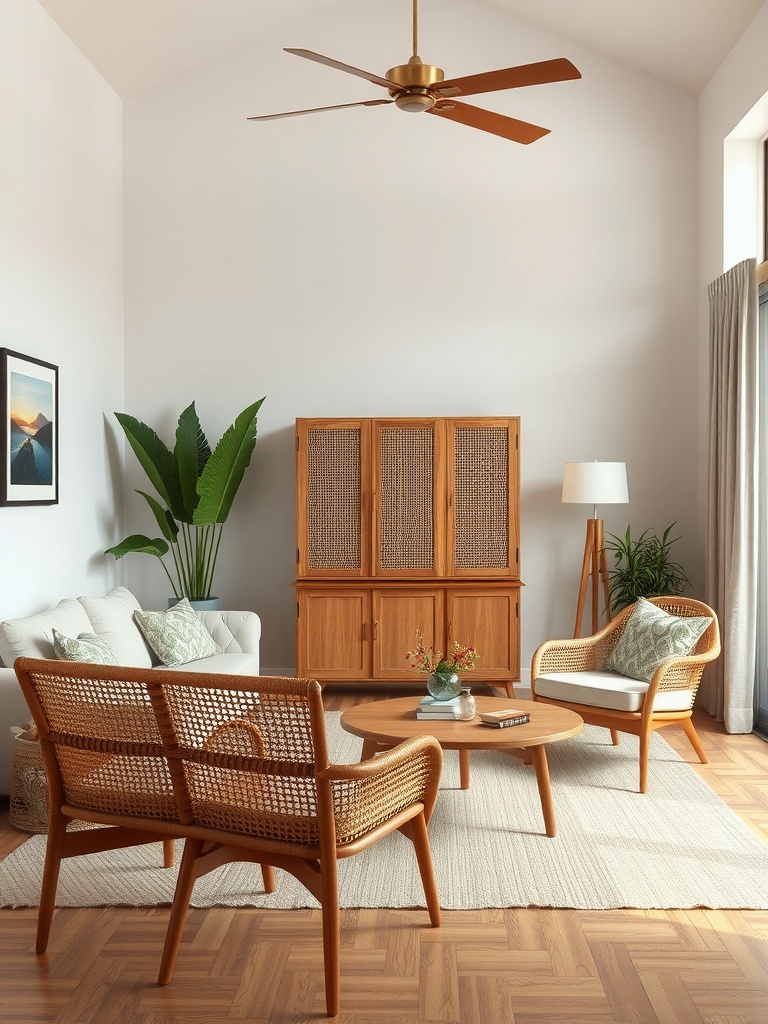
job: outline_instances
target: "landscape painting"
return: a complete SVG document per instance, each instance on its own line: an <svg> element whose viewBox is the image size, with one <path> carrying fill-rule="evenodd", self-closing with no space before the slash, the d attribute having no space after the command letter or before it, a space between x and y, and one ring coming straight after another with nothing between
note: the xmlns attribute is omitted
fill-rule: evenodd
<svg viewBox="0 0 768 1024"><path fill-rule="evenodd" d="M49 363L0 347L0 416L2 476L0 483L0 505L56 504L58 500L58 368Z"/></svg>

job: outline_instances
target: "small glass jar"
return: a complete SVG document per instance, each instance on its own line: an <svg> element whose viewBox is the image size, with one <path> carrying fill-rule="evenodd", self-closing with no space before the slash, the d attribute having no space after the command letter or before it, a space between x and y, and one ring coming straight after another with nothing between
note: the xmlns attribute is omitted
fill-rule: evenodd
<svg viewBox="0 0 768 1024"><path fill-rule="evenodd" d="M455 710L455 718L464 721L470 721L475 718L477 712L475 699L468 687L462 687L460 690L457 704Z"/></svg>

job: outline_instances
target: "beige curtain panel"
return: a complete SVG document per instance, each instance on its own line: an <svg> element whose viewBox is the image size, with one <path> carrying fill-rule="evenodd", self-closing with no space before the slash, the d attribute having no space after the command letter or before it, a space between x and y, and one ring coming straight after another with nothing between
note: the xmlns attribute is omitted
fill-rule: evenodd
<svg viewBox="0 0 768 1024"><path fill-rule="evenodd" d="M733 733L747 733L753 729L756 656L758 589L758 508L759 486L758 455L762 448L759 435L760 408L756 260L742 261L711 284L708 291L710 316L709 434L707 521L707 601L717 612L720 622L723 655L705 673L699 701Z"/></svg>

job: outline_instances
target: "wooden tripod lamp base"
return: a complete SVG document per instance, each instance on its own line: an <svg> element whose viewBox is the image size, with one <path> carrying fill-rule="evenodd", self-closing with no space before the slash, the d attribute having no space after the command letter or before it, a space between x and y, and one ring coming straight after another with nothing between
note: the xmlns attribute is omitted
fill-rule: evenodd
<svg viewBox="0 0 768 1024"><path fill-rule="evenodd" d="M602 519L597 518L597 505L602 504L625 503L629 501L625 463L596 462L566 463L561 502L593 505L593 517L587 520L587 528L574 633L574 638L579 638L590 576L592 580L591 593L591 634L598 632L600 621L599 592L602 579L603 597L607 622L610 617L610 595L604 543L604 525Z"/></svg>
<svg viewBox="0 0 768 1024"><path fill-rule="evenodd" d="M610 617L610 596L604 544L604 526L603 519L587 519L586 537L574 631L574 638L578 638L580 634L590 575L592 579L591 596L591 634L598 632L600 615L599 600L600 577L602 579L603 595L607 621Z"/></svg>

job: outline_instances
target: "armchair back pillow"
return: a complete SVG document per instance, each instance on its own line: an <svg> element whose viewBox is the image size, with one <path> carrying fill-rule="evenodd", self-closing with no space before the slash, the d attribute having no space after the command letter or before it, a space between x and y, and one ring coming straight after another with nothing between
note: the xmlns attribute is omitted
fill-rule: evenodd
<svg viewBox="0 0 768 1024"><path fill-rule="evenodd" d="M697 642L713 620L707 616L685 617L674 616L640 596L621 637L605 662L604 669L649 683L662 662L671 657L687 656L692 652Z"/></svg>

